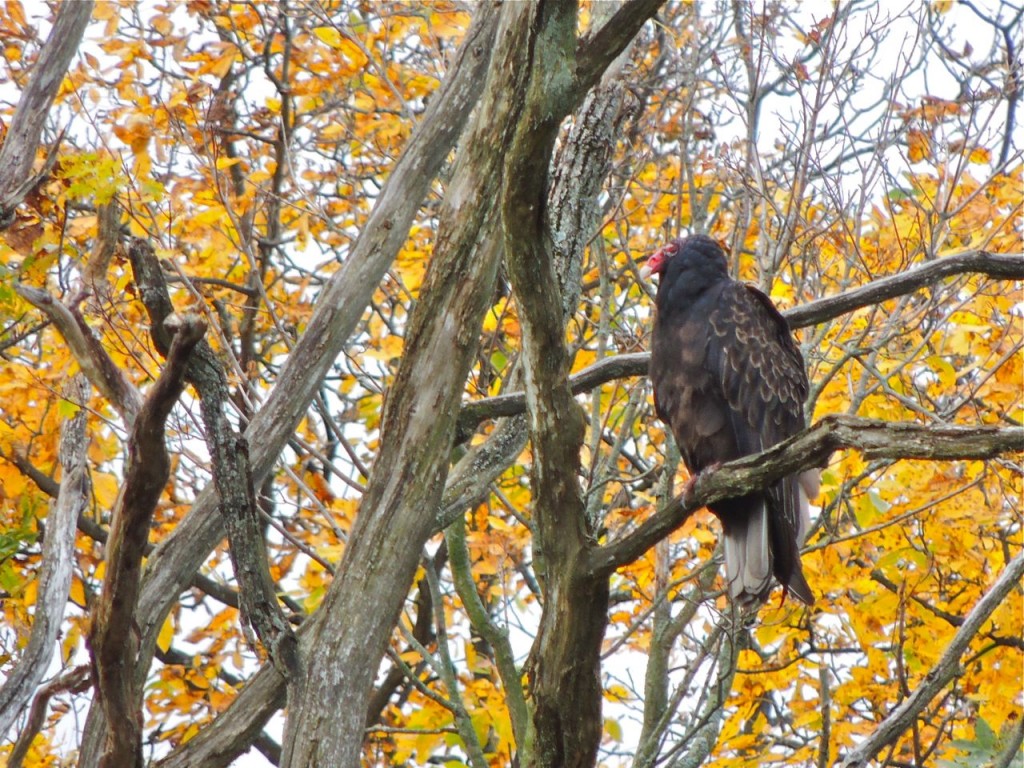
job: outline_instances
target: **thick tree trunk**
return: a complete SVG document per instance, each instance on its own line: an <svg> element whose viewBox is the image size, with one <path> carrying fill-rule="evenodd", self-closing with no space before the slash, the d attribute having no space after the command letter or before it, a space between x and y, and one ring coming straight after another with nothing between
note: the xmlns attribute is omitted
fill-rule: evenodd
<svg viewBox="0 0 1024 768"><path fill-rule="evenodd" d="M607 623L609 588L607 577L590 575L584 564L596 540L588 524L578 479L585 420L569 383L569 356L565 341L564 299L558 287L568 281L556 272L548 210L551 157L561 122L582 100L581 82L599 76L624 47L655 6L629 2L594 35L597 40L613 26L621 42L592 60L575 44L576 12L569 4L537 3L519 9L531 30L527 104L505 163L502 196L502 227L510 273L517 297L523 336L524 390L532 452L531 485L545 595L540 629L532 650L528 670L535 739L520 756L524 764L534 766L593 766L602 734L600 651Z"/></svg>

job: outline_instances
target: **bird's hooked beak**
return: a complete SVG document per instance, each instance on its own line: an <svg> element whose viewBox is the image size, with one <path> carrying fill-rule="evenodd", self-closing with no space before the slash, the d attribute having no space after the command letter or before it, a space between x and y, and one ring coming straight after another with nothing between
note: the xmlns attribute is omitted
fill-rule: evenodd
<svg viewBox="0 0 1024 768"><path fill-rule="evenodd" d="M666 251L668 246L664 246L653 253L641 267L639 271L640 278L645 280L655 273L660 274L663 270L669 254Z"/></svg>

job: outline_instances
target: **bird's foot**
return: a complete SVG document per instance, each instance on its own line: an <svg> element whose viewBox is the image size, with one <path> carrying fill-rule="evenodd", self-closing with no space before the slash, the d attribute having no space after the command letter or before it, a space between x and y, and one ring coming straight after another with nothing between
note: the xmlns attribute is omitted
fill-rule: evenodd
<svg viewBox="0 0 1024 768"><path fill-rule="evenodd" d="M697 486L702 478L707 474L713 472L722 466L722 462L715 462L705 467L695 474L691 475L684 485L681 494L685 497L691 497L696 491Z"/></svg>

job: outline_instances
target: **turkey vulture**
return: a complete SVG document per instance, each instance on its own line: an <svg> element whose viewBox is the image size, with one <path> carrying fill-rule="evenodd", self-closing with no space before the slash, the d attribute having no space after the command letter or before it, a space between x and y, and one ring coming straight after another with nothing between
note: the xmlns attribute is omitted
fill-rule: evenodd
<svg viewBox="0 0 1024 768"><path fill-rule="evenodd" d="M762 451L804 429L803 405L809 389L804 361L786 322L766 294L729 278L725 252L708 236L696 235L672 241L652 254L641 274L659 274L649 373L658 417L671 428L685 463L693 476L710 466ZM764 492L720 501L708 507L723 523L725 557L730 596L742 606L763 602L770 590L772 573L787 590L809 605L814 597L803 575L799 550L809 526L808 501L818 493L818 474L816 470L786 477Z"/></svg>

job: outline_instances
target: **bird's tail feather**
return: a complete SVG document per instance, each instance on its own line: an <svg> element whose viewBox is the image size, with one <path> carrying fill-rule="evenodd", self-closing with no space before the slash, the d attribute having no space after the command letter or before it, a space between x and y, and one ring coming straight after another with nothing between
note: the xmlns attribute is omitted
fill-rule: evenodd
<svg viewBox="0 0 1024 768"><path fill-rule="evenodd" d="M760 501L757 510L746 515L736 516L725 529L724 544L726 571L730 594L733 600L744 606L764 600L770 589L772 573L772 561L770 549L768 509L766 502Z"/></svg>

